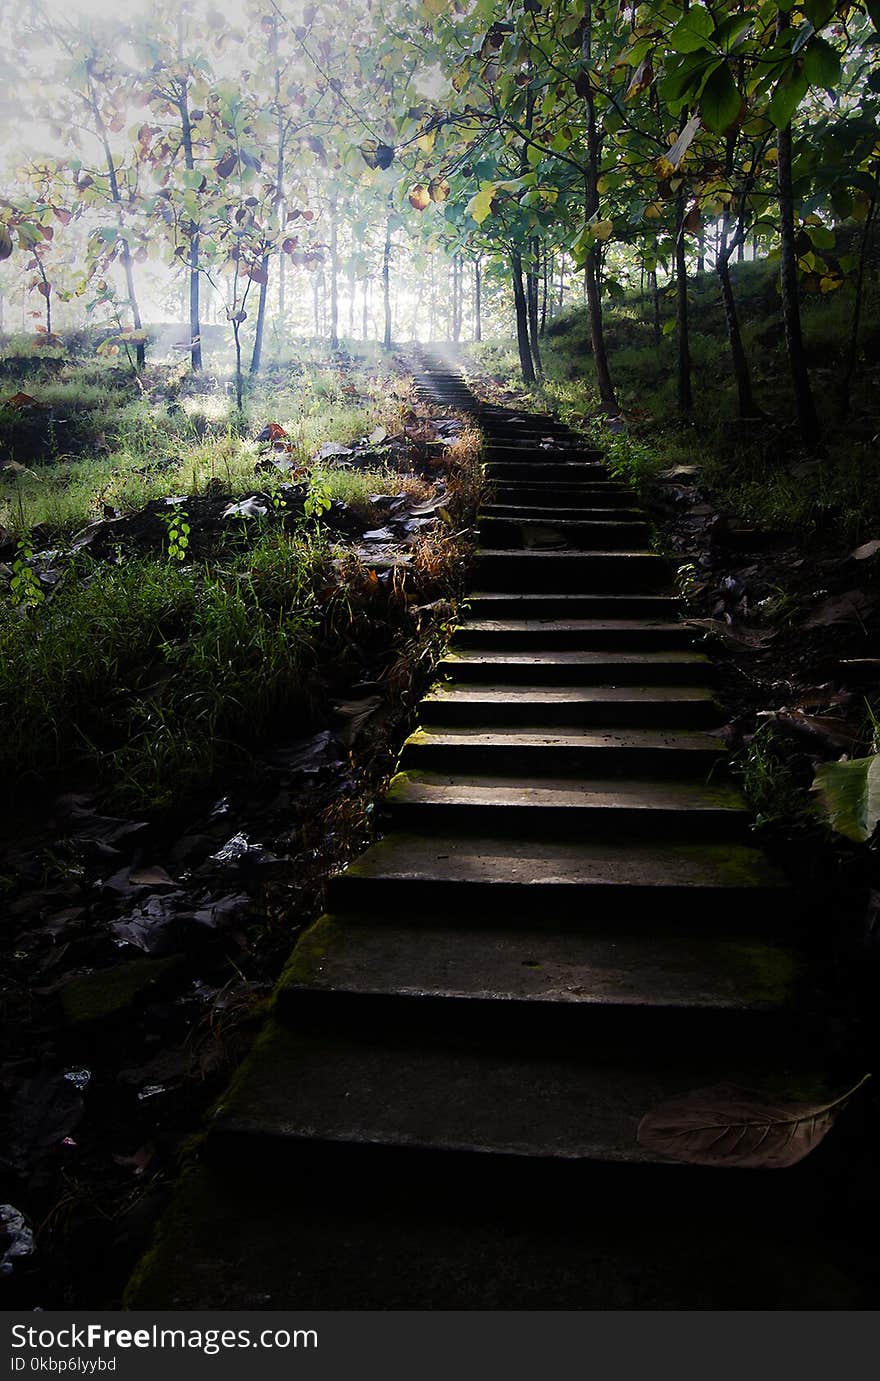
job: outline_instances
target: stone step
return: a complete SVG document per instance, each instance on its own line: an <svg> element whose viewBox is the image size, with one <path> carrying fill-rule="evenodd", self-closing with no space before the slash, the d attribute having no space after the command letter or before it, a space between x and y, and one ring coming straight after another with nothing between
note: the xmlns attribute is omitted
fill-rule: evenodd
<svg viewBox="0 0 880 1381"><path fill-rule="evenodd" d="M672 618L682 610L682 601L677 596L666 594L632 594L544 593L532 594L478 590L468 595L461 609L465 619L476 618L502 619L513 618L564 620L571 618L637 618L647 619Z"/></svg>
<svg viewBox="0 0 880 1381"><path fill-rule="evenodd" d="M699 731L675 729L666 730L633 727L590 729L584 727L548 729L540 725L487 728L422 728L410 735L403 746L399 765L404 771L413 768L447 773L548 774L566 777L581 775L614 776L622 774L670 777L681 775L706 778L722 757L721 740Z"/></svg>
<svg viewBox="0 0 880 1381"><path fill-rule="evenodd" d="M635 493L611 482L600 481L580 483L576 481L551 483L511 480L491 481L489 489L492 502L519 506L528 505L551 508L581 505L636 510L638 506L638 499Z"/></svg>
<svg viewBox="0 0 880 1381"><path fill-rule="evenodd" d="M619 523L642 527L645 539L649 531L642 510L632 507L616 507L598 502L591 502L586 499L576 504L543 506L538 504L498 501L497 494L491 502L486 503L480 510L480 519L503 519L512 523L521 522L547 524L551 526L562 523Z"/></svg>
<svg viewBox="0 0 880 1381"><path fill-rule="evenodd" d="M713 842L607 840L562 841L399 832L388 835L327 884L328 911L382 914L385 919L400 918L417 927L432 916L452 928L491 924L508 930L535 925L557 929L564 925L591 932L636 933L641 932L712 933L749 917L749 933L784 928L780 910L789 897L782 878L768 863L762 851L745 845Z"/></svg>
<svg viewBox="0 0 880 1381"><path fill-rule="evenodd" d="M396 1040L392 1032L360 1038L301 1032L278 1020L270 1023L213 1117L210 1140L234 1139L236 1156L249 1154L242 1138L312 1145L318 1150L341 1144L424 1152L433 1150L550 1161L609 1162L648 1165L666 1162L666 1157L639 1144L636 1133L642 1116L660 1103L710 1083L725 1082L747 1087L765 1087L774 1058L766 1050L763 1059L745 1055L721 1065L697 1045L688 1059L671 1064L647 1051L640 1062L616 1058L613 1051L573 1050L556 1054L454 1041ZM816 1074L807 1072L804 1059L775 1081L794 1090L788 1097L828 1096ZM456 1167L462 1188L469 1170L466 1163Z"/></svg>
<svg viewBox="0 0 880 1381"><path fill-rule="evenodd" d="M696 780L635 778L573 780L564 778L520 776L516 779L486 774L446 774L412 769L396 774L381 808L392 829L405 830L491 833L494 828L519 836L524 832L539 837L594 839L603 834L629 835L634 838L679 836L688 839L721 837L736 842L746 842L752 817L742 797L731 785Z"/></svg>
<svg viewBox="0 0 880 1381"><path fill-rule="evenodd" d="M606 479L606 472L603 466L578 459L564 460L555 458L547 461L540 461L530 458L521 460L495 459L489 458L485 461L484 467L487 479L507 482L513 480L544 483L554 485L558 482L600 482Z"/></svg>
<svg viewBox="0 0 880 1381"><path fill-rule="evenodd" d="M617 725L713 727L720 721L719 707L711 691L700 687L661 686L647 687L561 687L453 684L436 686L419 704L419 723L429 727L445 726L494 728L505 726L540 724L547 727Z"/></svg>
<svg viewBox="0 0 880 1381"><path fill-rule="evenodd" d="M689 648L693 642L693 631L683 623L657 619L572 619L562 620L514 618L498 619L470 618L456 628L453 639L453 649L468 648L518 650L534 648L543 649L597 650L610 648L670 650Z"/></svg>
<svg viewBox="0 0 880 1381"><path fill-rule="evenodd" d="M323 915L300 939L276 992L276 1010L281 1018L313 1031L318 1025L334 1033L389 1030L432 1035L451 1031L477 1039L484 1033L547 1050L611 1048L617 1054L649 1044L655 1057L662 1045L670 1059L697 1040L721 1050L753 1041L781 1043L792 1018L792 1006L801 967L789 947L752 937L657 935L596 935L572 929L503 929L493 926L458 929L433 920L417 926L375 915Z"/></svg>
<svg viewBox="0 0 880 1381"><path fill-rule="evenodd" d="M711 682L715 675L713 665L704 654L692 651L540 651L488 652L462 649L450 651L438 664L438 674L458 682L491 684L614 685L702 685Z"/></svg>
<svg viewBox="0 0 880 1381"><path fill-rule="evenodd" d="M533 519L525 514L517 519L503 518L481 515L478 521L478 533L483 548L522 549L618 550L645 550L650 539L651 529L647 522L628 520L569 519L555 516L550 522L546 519Z"/></svg>
<svg viewBox="0 0 880 1381"><path fill-rule="evenodd" d="M671 562L650 551L618 552L573 552L478 549L472 566L474 583L481 587L498 591L555 592L652 592L668 589L671 576Z"/></svg>

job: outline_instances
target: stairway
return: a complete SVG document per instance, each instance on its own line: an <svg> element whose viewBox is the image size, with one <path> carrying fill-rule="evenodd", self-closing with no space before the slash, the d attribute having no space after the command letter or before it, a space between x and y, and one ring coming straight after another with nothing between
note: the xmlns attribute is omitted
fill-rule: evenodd
<svg viewBox="0 0 880 1381"><path fill-rule="evenodd" d="M815 1042L800 1000L803 965L793 941L789 889L750 839L747 808L724 776L711 666L679 620L667 563L650 549L648 525L629 488L610 479L600 456L553 419L478 404L457 372L434 361L418 377L423 397L476 415L486 435L491 498L482 512L473 593L385 800L386 835L330 884L326 914L301 938L278 987L273 1016L214 1118L203 1158L186 1173L159 1244L129 1290L133 1307L516 1308L842 1307L855 1299L853 1284L800 1206L815 1190L825 1148L787 1172L713 1170L673 1164L638 1143L639 1118L665 1098L722 1081L798 1092L817 1087ZM770 1211L789 1239L767 1230Z"/></svg>

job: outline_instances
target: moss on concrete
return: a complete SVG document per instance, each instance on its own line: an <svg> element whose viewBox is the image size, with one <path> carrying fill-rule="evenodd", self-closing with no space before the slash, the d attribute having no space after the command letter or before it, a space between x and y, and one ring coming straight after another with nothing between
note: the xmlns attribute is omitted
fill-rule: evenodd
<svg viewBox="0 0 880 1381"><path fill-rule="evenodd" d="M60 994L65 1017L71 1024L80 1025L110 1018L130 1007L141 994L181 962L180 956L170 956L165 958L136 960L74 979L65 985Z"/></svg>

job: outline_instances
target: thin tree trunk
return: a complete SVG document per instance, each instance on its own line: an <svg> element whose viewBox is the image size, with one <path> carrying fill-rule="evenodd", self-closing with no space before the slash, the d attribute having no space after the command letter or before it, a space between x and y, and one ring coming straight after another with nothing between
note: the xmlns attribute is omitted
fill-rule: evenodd
<svg viewBox="0 0 880 1381"><path fill-rule="evenodd" d="M533 239L531 247L531 264L526 281L528 320L530 345L536 376L539 380L543 377L543 371L539 340L539 296L538 257L540 253L539 241Z"/></svg>
<svg viewBox="0 0 880 1381"><path fill-rule="evenodd" d="M200 310L200 277L199 273L200 251L199 225L192 221L190 231L190 241L188 258L189 278L189 318L191 370L196 373L202 370ZM186 81L181 81L180 93L178 106L180 114L185 165L190 172L195 170L191 123L188 106Z"/></svg>
<svg viewBox="0 0 880 1381"><path fill-rule="evenodd" d="M382 275L384 319L383 347L386 351L390 351L392 346L392 321L390 291L391 232L390 213L390 197L389 199L389 210L386 220L386 228L383 255Z"/></svg>
<svg viewBox="0 0 880 1381"><path fill-rule="evenodd" d="M330 294L330 346L332 350L338 350L339 346L338 325L338 225L337 221L338 199L335 191L331 197L330 210L330 269L331 273Z"/></svg>
<svg viewBox="0 0 880 1381"><path fill-rule="evenodd" d="M362 338L365 343L368 339L368 329L369 325L368 318L368 307L369 279L365 277L363 284L362 315Z"/></svg>
<svg viewBox="0 0 880 1381"><path fill-rule="evenodd" d="M551 259L549 252L545 251L543 259L542 287L539 332L539 336L542 340L546 333L548 310L548 277L552 274Z"/></svg>
<svg viewBox="0 0 880 1381"><path fill-rule="evenodd" d="M844 368L840 383L840 397L838 407L839 420L843 420L849 415L851 383L855 370L858 354L858 343L863 303L864 278L870 240L876 214L877 200L875 196L871 202L862 233L855 289L855 299L849 340Z"/></svg>
<svg viewBox="0 0 880 1381"><path fill-rule="evenodd" d="M723 238L716 269L719 278L725 314L734 375L738 397L738 410L740 418L754 416L756 411L748 362L743 345L738 315L730 278L729 261L734 248L742 244L742 238L738 232L730 245L725 244Z"/></svg>
<svg viewBox="0 0 880 1381"><path fill-rule="evenodd" d="M676 316L678 345L677 380L677 392L679 413L686 416L692 412L693 402L689 340L688 283L684 228L685 210L684 190L680 188L675 197L676 216L675 239ZM686 123L687 115L686 110L682 116Z"/></svg>
<svg viewBox="0 0 880 1381"><path fill-rule="evenodd" d="M111 198L117 209L117 218L119 226L120 257L126 282L126 289L131 307L134 330L140 332L143 327L135 286L132 258L127 237L122 232L122 199L119 189L115 163L110 146L109 139L91 79L90 77L88 85L92 113L95 121L97 132L102 144L107 168ZM141 340L136 342L136 357L138 369L143 369L145 364L145 342Z"/></svg>
<svg viewBox="0 0 880 1381"><path fill-rule="evenodd" d="M477 343L482 340L482 281L480 256L474 262L474 338Z"/></svg>
<svg viewBox="0 0 880 1381"><path fill-rule="evenodd" d="M535 371L529 343L528 321L526 297L523 283L522 258L519 250L511 250L511 258L512 278L516 318L517 341L521 370L524 382L530 384L535 382Z"/></svg>
<svg viewBox="0 0 880 1381"><path fill-rule="evenodd" d="M792 184L792 132L790 124L778 132L777 149L778 194L780 223L780 272L783 318L791 372L797 419L804 442L812 446L818 438L819 428L803 344L798 292ZM780 13L777 22L781 25L788 20Z"/></svg>
<svg viewBox="0 0 880 1381"><path fill-rule="evenodd" d="M599 256L595 244L587 254L585 269L585 291L589 315L595 370L601 400L610 416L615 416L620 413L611 377L605 341L599 275ZM592 221L599 209L600 143L592 85L588 81L585 99L587 162L585 177L585 220ZM584 23L580 52L586 69L592 68L592 0L587 0L584 9Z"/></svg>
<svg viewBox="0 0 880 1381"><path fill-rule="evenodd" d="M273 206L273 219L276 230L280 230L282 226L281 217L283 202L285 124L281 101L281 67L278 60L278 29L277 18L272 16L271 51L275 57L274 76L274 93L276 114L276 161ZM256 375L261 367L269 282L270 255L268 247L261 260L260 289L254 343L249 373Z"/></svg>
<svg viewBox="0 0 880 1381"><path fill-rule="evenodd" d="M662 338L660 307L660 300L656 268L649 272L649 278L652 312L653 339L655 346L659 346Z"/></svg>

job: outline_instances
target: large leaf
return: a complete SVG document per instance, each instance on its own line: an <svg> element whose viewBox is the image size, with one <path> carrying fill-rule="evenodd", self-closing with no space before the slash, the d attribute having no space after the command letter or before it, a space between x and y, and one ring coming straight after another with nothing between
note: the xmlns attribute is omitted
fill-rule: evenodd
<svg viewBox="0 0 880 1381"><path fill-rule="evenodd" d="M724 1084L694 1091L656 1107L642 1118L637 1134L640 1144L678 1161L711 1166L746 1168L786 1168L803 1159L824 1138L844 1104L871 1077L867 1074L858 1084L836 1099L817 1102L786 1102L758 1091Z"/></svg>
<svg viewBox="0 0 880 1381"><path fill-rule="evenodd" d="M841 70L840 59L836 50L825 40L815 36L804 51L804 73L810 85L828 89L834 88L840 80Z"/></svg>
<svg viewBox="0 0 880 1381"><path fill-rule="evenodd" d="M790 122L794 113L807 91L808 83L803 71L798 68L791 68L777 83L768 107L768 115L775 126L779 129L784 129Z"/></svg>
<svg viewBox="0 0 880 1381"><path fill-rule="evenodd" d="M700 114L704 123L713 133L720 134L725 132L739 116L742 101L728 64L726 60L710 74L700 98Z"/></svg>
<svg viewBox="0 0 880 1381"><path fill-rule="evenodd" d="M6 226L0 226L0 261L9 258L13 251L13 242L9 232Z"/></svg>
<svg viewBox="0 0 880 1381"><path fill-rule="evenodd" d="M489 215L496 190L495 184L489 183L483 185L480 190L468 201L467 213L480 225Z"/></svg>
<svg viewBox="0 0 880 1381"><path fill-rule="evenodd" d="M671 48L677 53L688 53L710 47L710 40L715 28L714 21L706 8L701 5L694 5L677 23L670 34L669 41Z"/></svg>
<svg viewBox="0 0 880 1381"><path fill-rule="evenodd" d="M853 759L849 761L825 764L816 771L812 788L817 795L820 809L834 830L855 842L867 842L880 822L880 753L870 757Z"/></svg>

